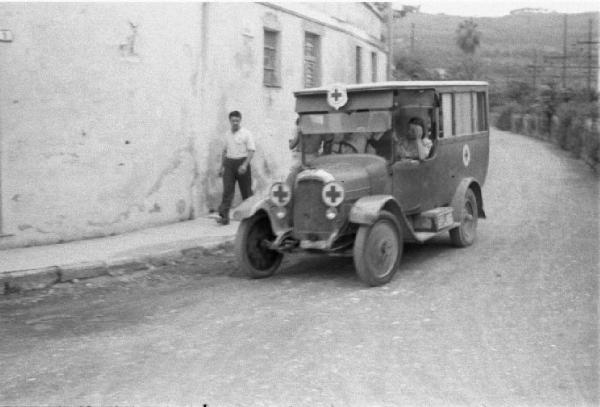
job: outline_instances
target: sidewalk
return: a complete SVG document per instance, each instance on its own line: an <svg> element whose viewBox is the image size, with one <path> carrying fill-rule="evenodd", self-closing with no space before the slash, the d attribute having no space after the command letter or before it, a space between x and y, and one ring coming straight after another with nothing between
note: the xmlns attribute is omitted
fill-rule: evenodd
<svg viewBox="0 0 600 407"><path fill-rule="evenodd" d="M193 220L140 230L115 236L77 241L59 244L0 250L0 295L11 292L43 288L56 283L107 275L118 275L130 271L136 271L151 268L159 258L180 255L182 250L197 248L212 249L224 243L233 241L239 223L234 221L226 226L218 225L213 217L208 216Z"/></svg>

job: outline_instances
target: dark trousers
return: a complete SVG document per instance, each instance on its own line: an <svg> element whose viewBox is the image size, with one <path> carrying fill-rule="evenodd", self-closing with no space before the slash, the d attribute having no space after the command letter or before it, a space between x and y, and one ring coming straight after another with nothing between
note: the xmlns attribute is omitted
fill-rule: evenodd
<svg viewBox="0 0 600 407"><path fill-rule="evenodd" d="M222 218L229 219L229 213L235 192L235 184L237 180L242 197L244 200L253 195L251 188L251 168L248 164L247 171L243 174L239 174L238 169L244 162L246 158L234 159L226 158L224 163L223 186L223 193L222 202L219 208L219 214Z"/></svg>

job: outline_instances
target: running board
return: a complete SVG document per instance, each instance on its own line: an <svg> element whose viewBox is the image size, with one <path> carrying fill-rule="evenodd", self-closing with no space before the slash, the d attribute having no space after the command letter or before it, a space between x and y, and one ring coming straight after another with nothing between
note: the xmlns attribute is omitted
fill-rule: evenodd
<svg viewBox="0 0 600 407"><path fill-rule="evenodd" d="M461 225L459 224L461 223L456 222L451 225L447 227L436 232L414 232L414 238L415 238L417 242L422 243L432 238L448 231Z"/></svg>

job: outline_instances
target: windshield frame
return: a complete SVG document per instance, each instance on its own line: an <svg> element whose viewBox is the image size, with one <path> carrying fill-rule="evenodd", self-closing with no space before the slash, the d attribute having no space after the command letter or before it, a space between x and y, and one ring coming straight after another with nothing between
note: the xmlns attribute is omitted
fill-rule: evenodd
<svg viewBox="0 0 600 407"><path fill-rule="evenodd" d="M302 163L307 165L307 154L310 160L319 157L332 154L347 155L353 154L337 153L333 153L333 143L338 144L345 137L362 133L367 138L365 148L371 136L376 133L393 132L393 108L385 108L383 109L365 109L346 111L326 111L301 113L299 117L298 129L300 140L300 147ZM376 123L369 129L370 125L366 117L358 117L353 120L361 119L351 127L342 128L343 131L333 132L328 129L322 132L312 132L304 133L301 128L304 116L319 115L323 116L330 115L351 115L357 113L362 115L366 114L370 118L374 117L373 113L385 113L385 126L380 122L377 127ZM318 151L315 153L307 152L306 143L309 137L320 137ZM391 142L393 145L393 137Z"/></svg>

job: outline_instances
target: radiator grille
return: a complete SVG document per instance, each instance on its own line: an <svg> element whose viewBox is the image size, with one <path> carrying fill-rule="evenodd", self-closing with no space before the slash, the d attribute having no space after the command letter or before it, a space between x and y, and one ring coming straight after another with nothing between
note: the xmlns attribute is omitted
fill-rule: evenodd
<svg viewBox="0 0 600 407"><path fill-rule="evenodd" d="M327 207L322 200L321 193L323 186L323 182L318 180L300 180L294 192L294 207L293 212L294 232L299 238L314 240L322 240L327 238L333 230L333 222L326 219L325 214Z"/></svg>

